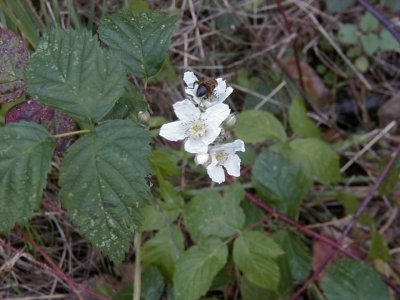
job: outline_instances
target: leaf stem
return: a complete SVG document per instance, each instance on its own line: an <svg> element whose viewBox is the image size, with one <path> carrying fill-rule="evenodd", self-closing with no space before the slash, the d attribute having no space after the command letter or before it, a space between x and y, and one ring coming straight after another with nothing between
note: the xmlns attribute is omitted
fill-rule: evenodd
<svg viewBox="0 0 400 300"><path fill-rule="evenodd" d="M81 130L70 132L59 134L53 135L54 138L61 138L69 136L76 135L84 133L87 133L91 131L92 130L86 129L82 130Z"/></svg>
<svg viewBox="0 0 400 300"><path fill-rule="evenodd" d="M133 300L140 300L141 292L141 255L140 251L141 245L141 232L137 231L134 238L134 245L136 250L135 263L134 275L133 294Z"/></svg>

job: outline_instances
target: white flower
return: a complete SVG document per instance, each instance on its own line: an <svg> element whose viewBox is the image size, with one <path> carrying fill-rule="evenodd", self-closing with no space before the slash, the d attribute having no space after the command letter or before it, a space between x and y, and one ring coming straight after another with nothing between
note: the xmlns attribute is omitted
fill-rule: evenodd
<svg viewBox="0 0 400 300"><path fill-rule="evenodd" d="M239 157L236 153L238 151L245 151L244 141L238 139L233 142L221 145L214 147L209 150L209 154L211 157L211 163L207 167L207 172L210 177L214 182L221 183L225 181L225 176L223 168L224 166L229 175L236 177L240 176L240 165L241 161ZM205 158L204 154L197 154L197 161L200 162L207 163L207 160L201 158Z"/></svg>
<svg viewBox="0 0 400 300"><path fill-rule="evenodd" d="M179 120L169 123L163 125L160 130L160 135L165 138L171 141L186 140L184 145L185 151L192 153L206 153L208 149L208 145L215 141L221 131L220 125L226 118L231 113L228 105L221 103L211 107L202 112L189 100L185 99L185 100L178 102L173 105L174 110Z"/></svg>
<svg viewBox="0 0 400 300"><path fill-rule="evenodd" d="M199 85L199 79L195 76L193 72L185 72L183 79L186 84L185 93L191 97L194 102L207 108L212 106L223 102L233 91L233 87L227 87L225 81L221 78L216 79L217 84L214 90L210 96L197 97L196 95L197 89Z"/></svg>

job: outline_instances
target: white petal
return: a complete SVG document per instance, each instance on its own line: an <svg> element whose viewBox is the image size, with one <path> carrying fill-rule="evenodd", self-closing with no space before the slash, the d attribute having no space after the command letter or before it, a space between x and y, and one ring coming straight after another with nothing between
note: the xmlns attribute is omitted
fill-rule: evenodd
<svg viewBox="0 0 400 300"><path fill-rule="evenodd" d="M207 167L207 172L209 176L212 180L213 181L217 183L221 183L225 181L225 176L224 171L222 167L214 164L212 164Z"/></svg>
<svg viewBox="0 0 400 300"><path fill-rule="evenodd" d="M223 121L227 118L230 113L230 109L228 105L221 103L219 103L209 108L202 114L201 118L207 122L207 124L213 127L217 127L220 126Z"/></svg>
<svg viewBox="0 0 400 300"><path fill-rule="evenodd" d="M196 153L195 159L195 163L198 165L202 165L208 162L210 158L210 155L207 153L198 153L197 155Z"/></svg>
<svg viewBox="0 0 400 300"><path fill-rule="evenodd" d="M194 74L193 72L188 71L184 73L183 79L188 88L193 88L194 83L197 81L198 81L198 79Z"/></svg>
<svg viewBox="0 0 400 300"><path fill-rule="evenodd" d="M171 141L176 141L184 139L186 136L186 128L187 130L186 122L182 121L176 121L162 125L159 135Z"/></svg>
<svg viewBox="0 0 400 300"><path fill-rule="evenodd" d="M245 145L243 141L239 139L238 139L233 142L222 145L220 146L226 151L229 153L234 153L238 151L245 152Z"/></svg>
<svg viewBox="0 0 400 300"><path fill-rule="evenodd" d="M227 160L223 164L226 169L228 174L236 177L240 176L240 165L241 161L238 155L234 154L232 155L230 155Z"/></svg>
<svg viewBox="0 0 400 300"><path fill-rule="evenodd" d="M221 131L221 127L217 127L211 126L208 124L206 124L206 134L200 139L204 140L202 141L208 145L215 141L215 140L219 135Z"/></svg>
<svg viewBox="0 0 400 300"><path fill-rule="evenodd" d="M218 78L217 80L218 84L214 92L214 97L213 101L209 102L206 103L206 107L210 107L222 102L226 100L233 91L233 88L231 87L226 87L226 83L224 79L223 81L222 78Z"/></svg>
<svg viewBox="0 0 400 300"><path fill-rule="evenodd" d="M188 138L184 145L185 150L190 153L203 153L207 152L208 148L208 144L204 143L202 140L198 139Z"/></svg>
<svg viewBox="0 0 400 300"><path fill-rule="evenodd" d="M200 111L190 100L186 99L185 100L178 102L177 102L173 105L174 111L177 116L180 120L188 121L196 119L200 118L199 117L201 112Z"/></svg>

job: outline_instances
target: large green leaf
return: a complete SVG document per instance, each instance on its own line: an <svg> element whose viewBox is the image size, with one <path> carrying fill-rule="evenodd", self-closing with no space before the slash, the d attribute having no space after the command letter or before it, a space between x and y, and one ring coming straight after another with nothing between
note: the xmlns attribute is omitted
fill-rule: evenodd
<svg viewBox="0 0 400 300"><path fill-rule="evenodd" d="M38 102L63 111L80 120L87 121L98 121L108 113L122 94L126 83L126 78L124 68L118 59L111 56L101 48L97 39L88 31L84 30L80 31L70 30L52 29L47 32L41 40L36 51L33 55L26 71L28 90L30 94L38 98Z"/></svg>
<svg viewBox="0 0 400 300"><path fill-rule="evenodd" d="M280 273L276 258L284 253L278 245L274 241L272 238L266 236L259 232L253 231L245 231L234 241L233 258L236 265L243 273L249 281L258 286L273 291L277 291L280 278Z"/></svg>
<svg viewBox="0 0 400 300"><path fill-rule="evenodd" d="M323 291L327 299L328 300L359 299L366 300L388 300L390 299L387 286L384 283L377 272L371 267L364 262L345 258L337 261L327 269L322 282Z"/></svg>
<svg viewBox="0 0 400 300"><path fill-rule="evenodd" d="M163 274L167 281L171 281L173 276L175 267L175 263L181 255L184 250L184 238L182 234L181 230L173 226L167 226L161 230L152 238L145 243L142 250L142 260L145 265L150 265L157 266Z"/></svg>
<svg viewBox="0 0 400 300"><path fill-rule="evenodd" d="M326 184L338 181L341 178L340 173L339 158L329 145L321 140L313 138L307 138L303 139L297 139L291 142L290 143L290 155L293 160L301 165L306 175L313 178L322 183Z"/></svg>
<svg viewBox="0 0 400 300"><path fill-rule="evenodd" d="M12 31L7 29L0 29L0 104L3 103L14 100L19 97L24 93L26 88L25 85L24 74L25 66L29 58L29 52L22 38Z"/></svg>
<svg viewBox="0 0 400 300"><path fill-rule="evenodd" d="M301 167L296 163L278 153L271 151L266 151L261 153L254 164L252 180L255 187L264 197L265 201L283 213L295 219L297 218L299 211L300 203L308 192L310 188L310 180L305 175Z"/></svg>
<svg viewBox="0 0 400 300"><path fill-rule="evenodd" d="M145 178L149 171L148 155L150 151L149 142L149 135L147 131L129 120L115 120L106 122L73 144L63 160L60 178L61 190L61 200L63 205L67 210L72 222L80 228L80 232L98 248L115 262L120 262L128 249L132 235L138 227L141 216L138 208L147 201L149 190Z"/></svg>
<svg viewBox="0 0 400 300"><path fill-rule="evenodd" d="M244 196L243 188L238 184L234 184L226 191L223 198L217 191L210 189L200 193L187 204L184 209L184 213L185 223L188 227L193 239L197 240L202 237L212 236L221 237L228 237L237 232L244 225L245 217L243 210L240 206L240 202Z"/></svg>
<svg viewBox="0 0 400 300"><path fill-rule="evenodd" d="M262 300L269 299L267 300L274 299L276 298L272 298L270 294L272 292L256 285L249 281L246 277L242 277L241 279L240 286L240 290L241 296L243 300Z"/></svg>
<svg viewBox="0 0 400 300"><path fill-rule="evenodd" d="M295 235L288 231L281 230L275 233L272 237L277 243L285 252L284 258L289 264L291 273L296 282L300 282L305 280L309 274L311 270L311 256L307 251L303 242Z"/></svg>
<svg viewBox="0 0 400 300"><path fill-rule="evenodd" d="M110 47L111 51L120 57L127 69L135 75L142 78L147 78L156 74L160 69L164 60L166 57L172 35L174 31L178 17L174 15L155 12L143 12L138 15L134 15L125 11L103 18L103 19L98 31L101 39Z"/></svg>
<svg viewBox="0 0 400 300"><path fill-rule="evenodd" d="M315 137L317 138L322 137L320 131L313 121L308 117L306 109L303 100L299 97L295 97L292 102L289 112L289 122L292 129L297 135L305 137Z"/></svg>
<svg viewBox="0 0 400 300"><path fill-rule="evenodd" d="M265 111L257 110L248 110L240 113L237 117L237 123L235 129L235 134L245 142L248 143L256 143L263 142L270 139L284 142L286 139L286 134L284 129L282 125L279 120L270 113Z"/></svg>
<svg viewBox="0 0 400 300"><path fill-rule="evenodd" d="M18 123L11 123L1 128L0 129L0 232L4 232L9 230L17 223L24 223L30 218L34 210L37 209L42 198L43 189L46 184L46 178L51 166L51 160L55 147L56 142L46 129L35 123L20 122Z"/></svg>
<svg viewBox="0 0 400 300"><path fill-rule="evenodd" d="M174 292L176 300L194 300L199 298L207 292L211 285L214 278L219 271L223 268L227 261L228 253L228 248L224 243L217 239L213 239L191 248L177 261L175 274L174 275Z"/></svg>

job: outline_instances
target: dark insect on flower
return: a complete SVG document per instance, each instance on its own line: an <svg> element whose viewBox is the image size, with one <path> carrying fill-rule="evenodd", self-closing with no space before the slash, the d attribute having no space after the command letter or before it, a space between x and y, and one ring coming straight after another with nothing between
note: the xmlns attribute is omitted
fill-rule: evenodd
<svg viewBox="0 0 400 300"><path fill-rule="evenodd" d="M202 81L196 81L195 83L199 84L198 85L196 92L196 96L199 97L207 96L206 97L206 98L210 97L218 84L219 83L215 80L217 79L209 78Z"/></svg>

